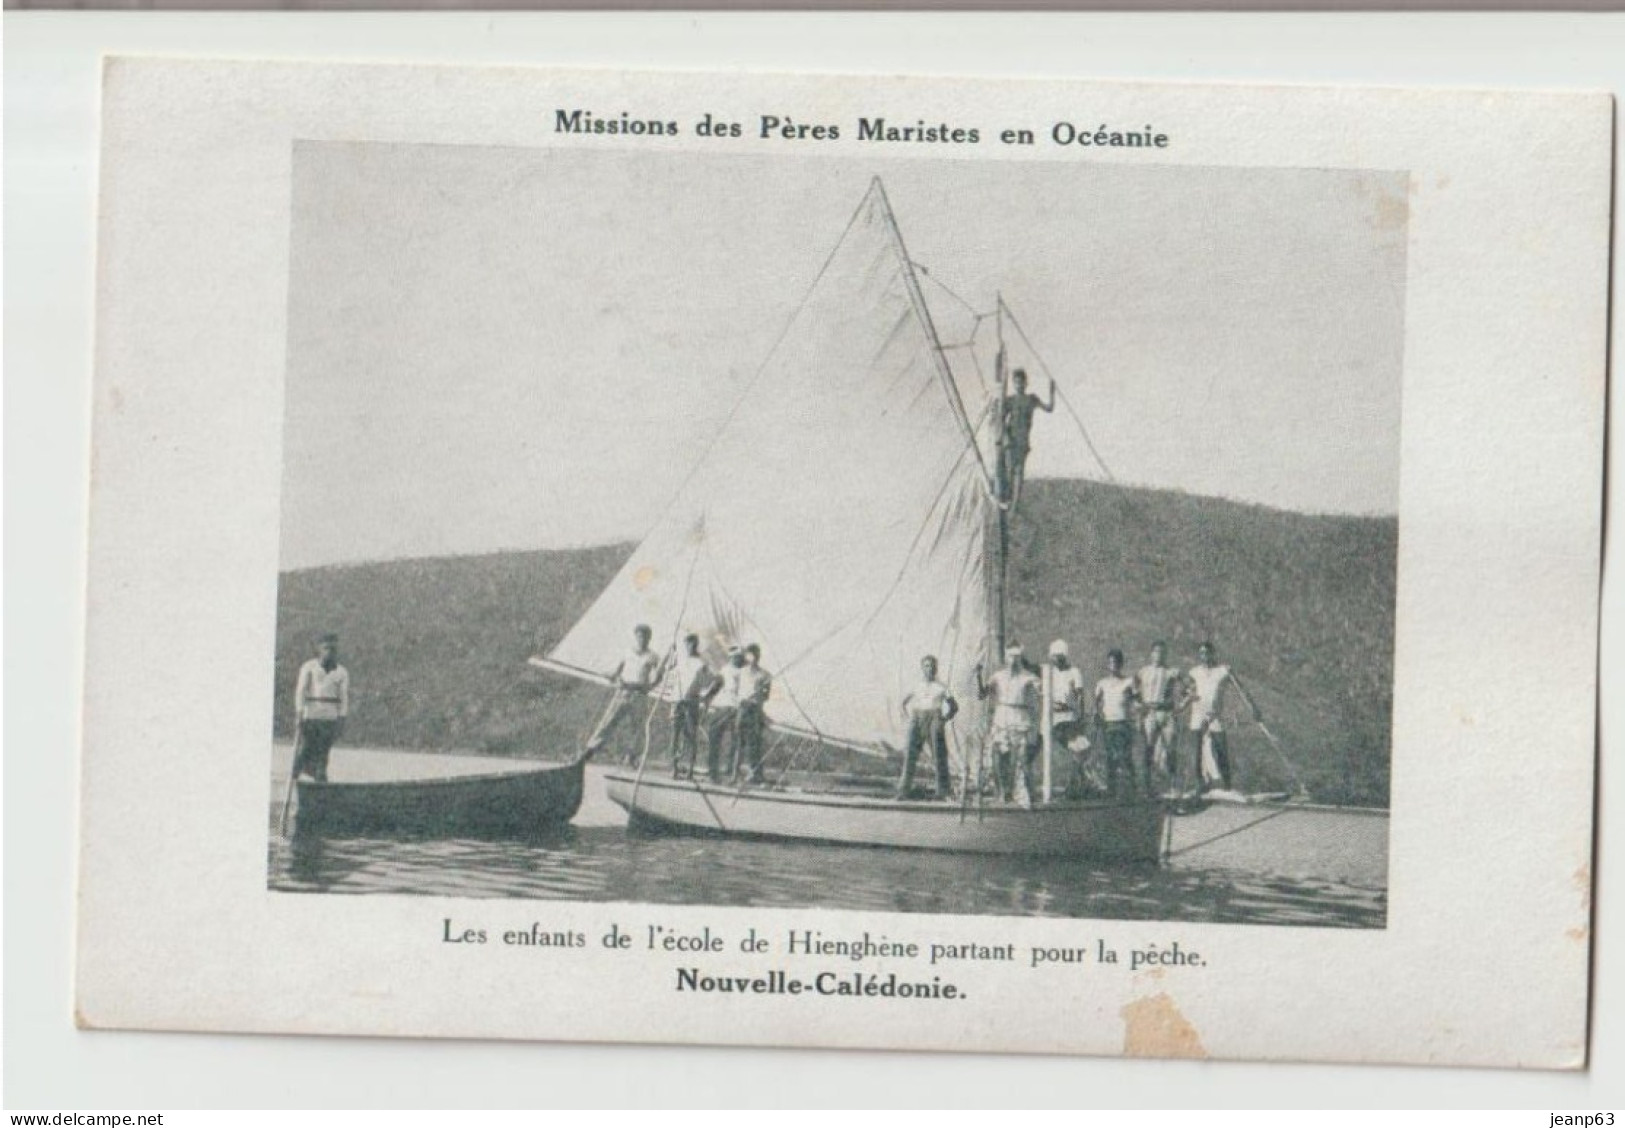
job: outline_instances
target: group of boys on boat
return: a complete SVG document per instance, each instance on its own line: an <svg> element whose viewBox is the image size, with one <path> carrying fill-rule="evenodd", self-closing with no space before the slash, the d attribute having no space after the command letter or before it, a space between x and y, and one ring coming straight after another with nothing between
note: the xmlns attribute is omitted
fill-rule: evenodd
<svg viewBox="0 0 1625 1128"><path fill-rule="evenodd" d="M1153 642L1147 663L1131 676L1125 675L1123 651L1113 648L1105 657L1106 671L1090 692L1063 639L1054 641L1042 666L1032 663L1018 643L1005 648L1005 664L989 676L979 664L973 673L976 698L990 703L985 748L992 754L982 791L1004 802L1030 804L1046 727L1052 750L1072 758L1065 793L1068 798L1152 798L1170 790L1181 793L1232 789L1232 765L1223 716L1223 703L1232 686L1259 722L1261 710L1229 667L1218 663L1215 645L1203 641L1194 664L1184 670L1169 665L1167 643ZM641 623L634 628L634 646L609 673L612 695L583 749L588 756L602 752L636 711L634 703L653 694L670 702L670 761L673 778L694 778L703 734L707 774L712 783L745 786L764 783L763 742L772 677L762 666L760 645L731 646L720 668L706 661L697 634L684 635L681 651L662 657L650 647L652 629ZM927 654L920 659L920 678L899 702L908 727L902 769L894 797L917 799L914 780L923 755L935 771L931 799L959 799L949 766L948 734L960 708L955 694L940 677L937 657ZM642 757L645 741L625 742L624 761L636 765Z"/></svg>

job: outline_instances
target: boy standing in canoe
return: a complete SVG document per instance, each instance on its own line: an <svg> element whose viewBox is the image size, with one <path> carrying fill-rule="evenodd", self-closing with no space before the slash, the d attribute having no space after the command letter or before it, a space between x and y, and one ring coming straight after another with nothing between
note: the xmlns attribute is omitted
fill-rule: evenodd
<svg viewBox="0 0 1625 1128"><path fill-rule="evenodd" d="M329 755L334 744L341 735L348 710L349 674L338 660L338 636L329 632L318 640L317 655L302 665L296 682L295 705L297 754L293 768L293 777L307 776L318 782L327 782Z"/></svg>

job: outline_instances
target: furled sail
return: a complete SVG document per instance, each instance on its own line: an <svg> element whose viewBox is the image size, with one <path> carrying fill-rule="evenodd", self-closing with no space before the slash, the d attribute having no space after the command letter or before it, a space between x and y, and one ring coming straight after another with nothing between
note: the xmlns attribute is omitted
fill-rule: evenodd
<svg viewBox="0 0 1625 1128"><path fill-rule="evenodd" d="M775 682L767 710L770 721L848 742L899 746L906 732L900 701L919 678L920 657L933 653L963 709L960 732L979 731L973 667L985 659L990 626L987 542L992 507L986 442L990 412L981 377L948 364L879 180L870 189L783 335L665 513L605 591L548 656L559 667L606 673L626 651L634 623L648 623L662 652L692 630L716 663L729 645L757 642Z"/></svg>

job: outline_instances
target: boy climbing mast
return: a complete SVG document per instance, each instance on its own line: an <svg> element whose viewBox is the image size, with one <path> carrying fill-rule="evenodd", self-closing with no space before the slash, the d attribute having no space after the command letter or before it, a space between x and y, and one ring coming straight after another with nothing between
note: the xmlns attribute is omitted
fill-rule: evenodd
<svg viewBox="0 0 1625 1128"><path fill-rule="evenodd" d="M1025 464L1031 449L1031 431L1035 412L1039 410L1052 414L1055 405L1056 389L1052 379L1047 402L1027 391L1027 376L1024 369L1016 369L1012 376L1013 389L1002 401L1003 451L1001 498L1012 505L1018 503L1025 474Z"/></svg>

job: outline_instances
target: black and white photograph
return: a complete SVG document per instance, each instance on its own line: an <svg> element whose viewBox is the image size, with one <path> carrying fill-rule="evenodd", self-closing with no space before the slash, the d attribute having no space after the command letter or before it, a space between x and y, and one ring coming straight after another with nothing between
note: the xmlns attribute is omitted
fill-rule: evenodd
<svg viewBox="0 0 1625 1128"><path fill-rule="evenodd" d="M301 141L294 148L269 885L281 893L393 893L1381 928L1385 927L1408 180L1404 171L1000 165L936 158L875 166L859 160Z"/></svg>
<svg viewBox="0 0 1625 1128"><path fill-rule="evenodd" d="M1597 627L1612 104L1601 96L1376 89L115 58L104 69L75 1014L89 1028L1580 1068L1587 1056Z"/></svg>

